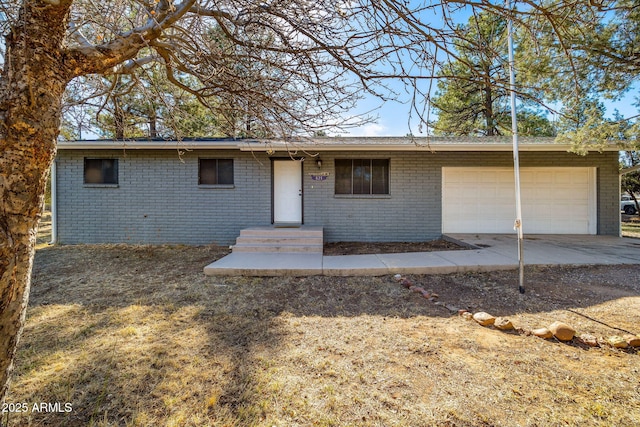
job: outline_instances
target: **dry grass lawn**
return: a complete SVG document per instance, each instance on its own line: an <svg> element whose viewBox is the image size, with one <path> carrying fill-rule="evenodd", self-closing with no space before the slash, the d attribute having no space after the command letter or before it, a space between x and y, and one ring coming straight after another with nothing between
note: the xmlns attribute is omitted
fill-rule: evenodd
<svg viewBox="0 0 640 427"><path fill-rule="evenodd" d="M8 402L29 404L28 412L4 414L2 420L10 426L576 426L640 426L640 355L637 350L583 347L576 341L565 343L485 328L451 313L443 304L507 316L522 330L548 325L558 319L569 323L579 331L601 336L640 332L640 266L527 269L527 295L517 293L517 272L409 277L412 281L440 294L437 305L395 283L391 277L215 278L203 276L202 267L227 252L223 248L209 247L101 245L48 247L37 252L31 301ZM38 402L71 403L72 412L32 412L31 405Z"/></svg>
<svg viewBox="0 0 640 427"><path fill-rule="evenodd" d="M622 214L622 233L623 237L627 237L640 238L640 216L636 215L626 215Z"/></svg>

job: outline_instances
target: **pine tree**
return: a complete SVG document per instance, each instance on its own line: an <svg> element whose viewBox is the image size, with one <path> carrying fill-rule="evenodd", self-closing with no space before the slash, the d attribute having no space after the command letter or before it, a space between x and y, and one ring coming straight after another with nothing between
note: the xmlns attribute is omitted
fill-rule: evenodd
<svg viewBox="0 0 640 427"><path fill-rule="evenodd" d="M508 89L508 68L505 60L507 53L507 29L506 20L502 17L485 12L472 16L466 25L460 25L458 32L467 36L456 45L457 58L441 69L439 73L440 79L436 95L432 100L432 104L437 114L434 130L437 135L454 136L470 135L485 136L507 135L511 133L511 117L509 101L510 93ZM518 113L518 128L520 134L530 136L555 136L554 128L545 115L521 102L521 107Z"/></svg>

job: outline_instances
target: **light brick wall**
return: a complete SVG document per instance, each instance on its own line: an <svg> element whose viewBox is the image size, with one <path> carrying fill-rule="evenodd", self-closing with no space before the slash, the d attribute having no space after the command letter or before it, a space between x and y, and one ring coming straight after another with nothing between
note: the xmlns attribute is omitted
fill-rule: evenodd
<svg viewBox="0 0 640 427"><path fill-rule="evenodd" d="M185 153L181 158L173 150L60 150L58 154L58 234L60 243L88 243L121 242L141 243L232 244L242 228L271 223L271 162L266 154L235 151L194 151ZM418 241L441 237L442 166L512 166L512 157L510 152L445 152L439 153L417 152L381 152L321 152L323 164L320 170L313 161L304 162L304 224L324 226L325 241ZM551 166L597 167L598 234L618 235L620 223L618 192L617 152L595 153L584 156L562 153L522 152L521 167ZM390 158L390 195L378 197L334 196L335 175L334 158ZM234 158L234 188L203 189L198 187L198 157ZM83 185L83 161L85 157L119 158L119 184L117 188L99 188ZM329 172L326 181L313 181L308 173Z"/></svg>
<svg viewBox="0 0 640 427"><path fill-rule="evenodd" d="M250 226L269 224L271 220L271 163L265 155L259 163L251 154L237 151L221 151L215 152L199 151L187 152L180 157L176 151L168 150L88 151L66 150L59 152L57 160L58 188L58 234L60 243L88 243L121 242L142 243L229 244L234 242L241 229ZM199 188L198 183L198 157L234 158L234 188ZM83 158L119 158L119 184L117 188L87 186L83 184Z"/></svg>
<svg viewBox="0 0 640 427"><path fill-rule="evenodd" d="M323 165L320 171L330 173L326 181L312 181L307 172L319 171L314 163L305 164L305 182L304 214L306 223L325 226L325 241L416 241L433 239L441 237L442 189L442 167L453 166L471 166L512 167L513 159L511 152L444 152L440 153L416 152L388 152L364 153L322 152ZM560 152L524 152L520 154L521 167L555 166L598 167L597 186L598 207L597 212L598 234L618 235L620 217L618 209L618 152L594 153L584 156ZM334 195L335 172L334 163L335 158L390 158L390 194L388 198L355 197L351 198Z"/></svg>
<svg viewBox="0 0 640 427"><path fill-rule="evenodd" d="M441 168L434 162L434 158L408 153L321 153L323 164L321 171L330 173L326 181L312 181L306 172L304 178L304 209L305 223L324 226L325 241L411 241L437 238L441 235L440 180ZM334 196L335 179L334 158L385 158L390 160L389 196ZM305 165L305 171L314 172L319 170L310 162Z"/></svg>

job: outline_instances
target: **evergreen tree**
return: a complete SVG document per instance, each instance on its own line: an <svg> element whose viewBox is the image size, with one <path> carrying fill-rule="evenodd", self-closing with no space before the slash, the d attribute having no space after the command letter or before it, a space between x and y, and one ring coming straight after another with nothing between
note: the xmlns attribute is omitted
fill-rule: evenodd
<svg viewBox="0 0 640 427"><path fill-rule="evenodd" d="M507 52L507 28L506 21L503 17L484 12L471 17L466 25L459 26L458 32L467 36L456 44L457 58L440 70L439 75L442 79L438 82L438 91L431 101L438 117L433 129L436 134L453 136L468 135L491 136L511 134L510 94L508 86L508 68L505 59ZM533 104L520 98L520 110L517 115L519 134L531 136L555 136L555 130L545 115L533 108Z"/></svg>

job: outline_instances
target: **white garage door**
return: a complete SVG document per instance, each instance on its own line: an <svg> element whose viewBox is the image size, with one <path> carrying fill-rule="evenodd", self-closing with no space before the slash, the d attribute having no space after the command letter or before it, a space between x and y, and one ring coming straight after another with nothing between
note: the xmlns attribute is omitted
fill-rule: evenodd
<svg viewBox="0 0 640 427"><path fill-rule="evenodd" d="M595 168L565 167L541 167L537 168L521 168L521 192L523 229L524 233L545 234L596 234L596 203ZM515 207L514 173L512 168L465 167L447 167L442 169L443 175L443 204L442 211L443 233L514 233Z"/></svg>

